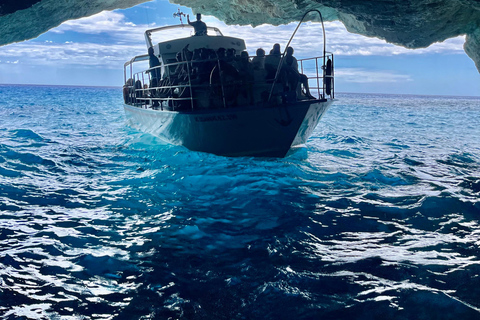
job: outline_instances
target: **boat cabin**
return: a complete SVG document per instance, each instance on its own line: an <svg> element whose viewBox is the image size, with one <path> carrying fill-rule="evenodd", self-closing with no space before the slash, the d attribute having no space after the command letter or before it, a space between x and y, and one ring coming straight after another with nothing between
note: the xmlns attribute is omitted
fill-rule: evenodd
<svg viewBox="0 0 480 320"><path fill-rule="evenodd" d="M188 50L193 51L196 49L203 49L201 48L211 49L216 51L221 48L229 49L233 49L237 52L243 52L246 48L244 40L238 38L223 36L219 37L206 35L208 36L195 36L188 38L175 39L154 45L154 52L159 58L161 63L164 65L172 64L177 62L176 57L177 53L182 51L188 44ZM167 68L162 71L162 79L166 76L170 76L169 69Z"/></svg>

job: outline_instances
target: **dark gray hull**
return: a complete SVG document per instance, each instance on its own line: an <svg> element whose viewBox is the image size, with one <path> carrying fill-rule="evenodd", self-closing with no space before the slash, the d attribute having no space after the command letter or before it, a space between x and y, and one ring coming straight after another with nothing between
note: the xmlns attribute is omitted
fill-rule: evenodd
<svg viewBox="0 0 480 320"><path fill-rule="evenodd" d="M328 100L311 100L298 102L294 104L263 108L255 107L245 107L200 111L181 112L154 110L125 105L125 111L131 125L140 130L154 135L171 144L184 146L193 151L200 151L225 156L250 156L273 157L284 157L292 146L304 144L313 131L325 112L334 100Z"/></svg>

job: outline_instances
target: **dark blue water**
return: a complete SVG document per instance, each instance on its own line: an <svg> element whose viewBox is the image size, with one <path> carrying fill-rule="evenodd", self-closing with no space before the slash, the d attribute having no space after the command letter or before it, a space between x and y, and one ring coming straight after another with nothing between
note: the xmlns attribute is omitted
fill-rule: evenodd
<svg viewBox="0 0 480 320"><path fill-rule="evenodd" d="M181 147L168 145L151 136L133 130L124 120L121 89L2 85L0 95L0 319L480 319L480 99L470 98L338 94L338 102L330 109L306 145L283 159L227 158L188 151Z"/></svg>

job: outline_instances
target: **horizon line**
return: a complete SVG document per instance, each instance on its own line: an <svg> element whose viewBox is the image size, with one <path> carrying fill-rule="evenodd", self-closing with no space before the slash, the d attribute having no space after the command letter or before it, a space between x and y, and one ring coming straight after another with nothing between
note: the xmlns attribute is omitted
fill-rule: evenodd
<svg viewBox="0 0 480 320"><path fill-rule="evenodd" d="M477 96L473 95L447 95L431 94L409 93L383 93L361 92L336 92L336 94L349 94L347 95L355 94L378 95L391 95L414 96L420 96L443 97L469 98L480 99L480 95ZM24 84L4 83L0 83L0 86L35 86L42 87L40 86L59 87L73 87L96 88L103 88L120 89L124 86L113 86L89 85L59 84Z"/></svg>

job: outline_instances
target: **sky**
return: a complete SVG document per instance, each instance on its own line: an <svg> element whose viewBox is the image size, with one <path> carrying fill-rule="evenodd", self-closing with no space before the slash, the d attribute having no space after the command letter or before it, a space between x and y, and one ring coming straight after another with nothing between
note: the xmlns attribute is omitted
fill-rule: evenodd
<svg viewBox="0 0 480 320"><path fill-rule="evenodd" d="M156 0L123 10L105 11L90 17L68 21L32 40L0 47L0 84L84 85L91 86L123 86L123 64L134 56L146 53L144 31L150 28L181 23L173 15L178 9L194 18L191 9L170 3L166 0ZM480 96L480 76L473 62L462 49L466 37L462 36L433 44L427 48L412 50L390 44L384 41L347 32L342 22L326 22L327 50L335 54L335 92L437 95ZM217 27L226 35L245 39L249 54L254 55L257 48L262 47L268 52L275 42L286 45L297 23L278 26L262 25L255 28L248 26L228 26L212 16L202 16L207 25ZM301 26L291 45L295 48L295 55L298 59L322 55L321 26L317 23L307 23Z"/></svg>

